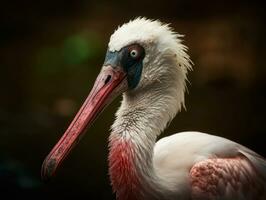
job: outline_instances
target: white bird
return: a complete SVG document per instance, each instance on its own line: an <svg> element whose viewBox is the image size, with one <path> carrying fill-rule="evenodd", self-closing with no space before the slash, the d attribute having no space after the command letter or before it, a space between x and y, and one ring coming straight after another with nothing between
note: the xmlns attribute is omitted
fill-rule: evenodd
<svg viewBox="0 0 266 200"><path fill-rule="evenodd" d="M158 136L184 105L184 95L186 88L187 71L191 69L191 62L187 52L187 47L181 43L180 35L172 31L169 25L163 24L159 21L154 21L143 18L138 18L119 27L111 36L105 60L101 71L90 94L66 132L44 161L42 169L42 177L47 178L52 176L58 166L96 117L115 97L123 93L123 99L120 107L116 114L116 119L113 125L109 140L110 151L109 156L109 172L113 189L116 194L118 200L194 200L198 199L211 200L251 200L266 199L266 162L264 158L247 148L227 139L220 137L198 132L184 132L165 137L156 142Z"/></svg>

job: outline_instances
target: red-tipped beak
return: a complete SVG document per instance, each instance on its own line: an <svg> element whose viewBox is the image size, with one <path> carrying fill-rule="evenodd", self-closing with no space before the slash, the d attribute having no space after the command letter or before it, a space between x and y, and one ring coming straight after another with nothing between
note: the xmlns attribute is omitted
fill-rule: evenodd
<svg viewBox="0 0 266 200"><path fill-rule="evenodd" d="M72 148L76 145L85 131L93 122L98 115L113 99L126 90L127 86L126 75L120 67L114 68L111 66L104 66L102 70L98 76L95 82L94 86L89 95L64 134L43 162L41 175L44 180L48 179L54 175L56 170L61 163L64 159L69 153Z"/></svg>

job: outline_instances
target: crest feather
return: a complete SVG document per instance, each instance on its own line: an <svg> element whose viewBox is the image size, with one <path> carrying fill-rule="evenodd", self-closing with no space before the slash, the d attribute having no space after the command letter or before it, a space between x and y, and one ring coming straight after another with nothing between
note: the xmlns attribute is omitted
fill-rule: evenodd
<svg viewBox="0 0 266 200"><path fill-rule="evenodd" d="M138 43L144 47L151 43L157 45L158 50L162 52L166 50L169 50L175 54L180 64L187 70L192 70L192 61L187 53L188 47L182 44L182 39L184 36L173 31L169 24L165 24L158 20L154 20L148 19L144 17L137 17L137 18L128 22L117 28L117 29L112 35L109 42L108 46L110 51L118 51L122 48L126 46L134 43Z"/></svg>

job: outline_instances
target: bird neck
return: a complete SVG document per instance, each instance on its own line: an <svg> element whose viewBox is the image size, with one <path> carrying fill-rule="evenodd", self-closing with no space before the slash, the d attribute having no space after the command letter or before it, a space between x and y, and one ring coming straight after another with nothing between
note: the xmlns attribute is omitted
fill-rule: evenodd
<svg viewBox="0 0 266 200"><path fill-rule="evenodd" d="M130 93L124 94L122 103L116 115L117 117L112 127L112 132L110 136L110 141L109 145L110 149L109 158L109 171L111 178L113 189L116 193L119 200L154 199L164 199L158 191L165 191L163 178L157 176L153 163L153 157L154 147L157 137L164 129L169 121L171 121L177 112L180 106L178 106L176 102L179 98L174 95L170 95L172 90L169 88L162 91L169 92L168 95L161 95L156 92L142 93L141 95L135 94L132 97ZM143 196L148 194L150 197Z"/></svg>

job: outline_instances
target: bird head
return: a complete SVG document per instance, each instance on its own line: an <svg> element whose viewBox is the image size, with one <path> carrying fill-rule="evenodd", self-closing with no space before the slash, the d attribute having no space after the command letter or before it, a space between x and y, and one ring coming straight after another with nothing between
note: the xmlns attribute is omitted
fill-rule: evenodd
<svg viewBox="0 0 266 200"><path fill-rule="evenodd" d="M102 68L89 95L74 119L60 140L55 146L45 160L42 167L42 175L44 179L51 177L55 172L57 168L61 163L86 130L93 122L100 112L116 97L123 93L126 93L133 97L139 95L148 90L167 90L170 88L177 98L175 107L181 107L183 103L186 77L187 72L191 67L191 62L186 52L186 48L181 42L180 38L181 36L171 30L169 26L158 21L154 21L143 18L138 18L119 27L113 34L110 39L104 63Z"/></svg>
<svg viewBox="0 0 266 200"><path fill-rule="evenodd" d="M191 62L187 53L186 54L187 47L182 44L180 38L184 36L174 33L168 24L164 24L157 20L155 21L149 20L145 18L138 18L125 24L118 28L112 35L109 42L105 60L104 62L104 66L120 67L126 74L128 90L130 92L137 91L141 88L144 88L148 86L153 86L158 82L169 82L169 79L177 77L180 83L179 89L183 91L185 87L185 83L187 71L191 68Z"/></svg>

